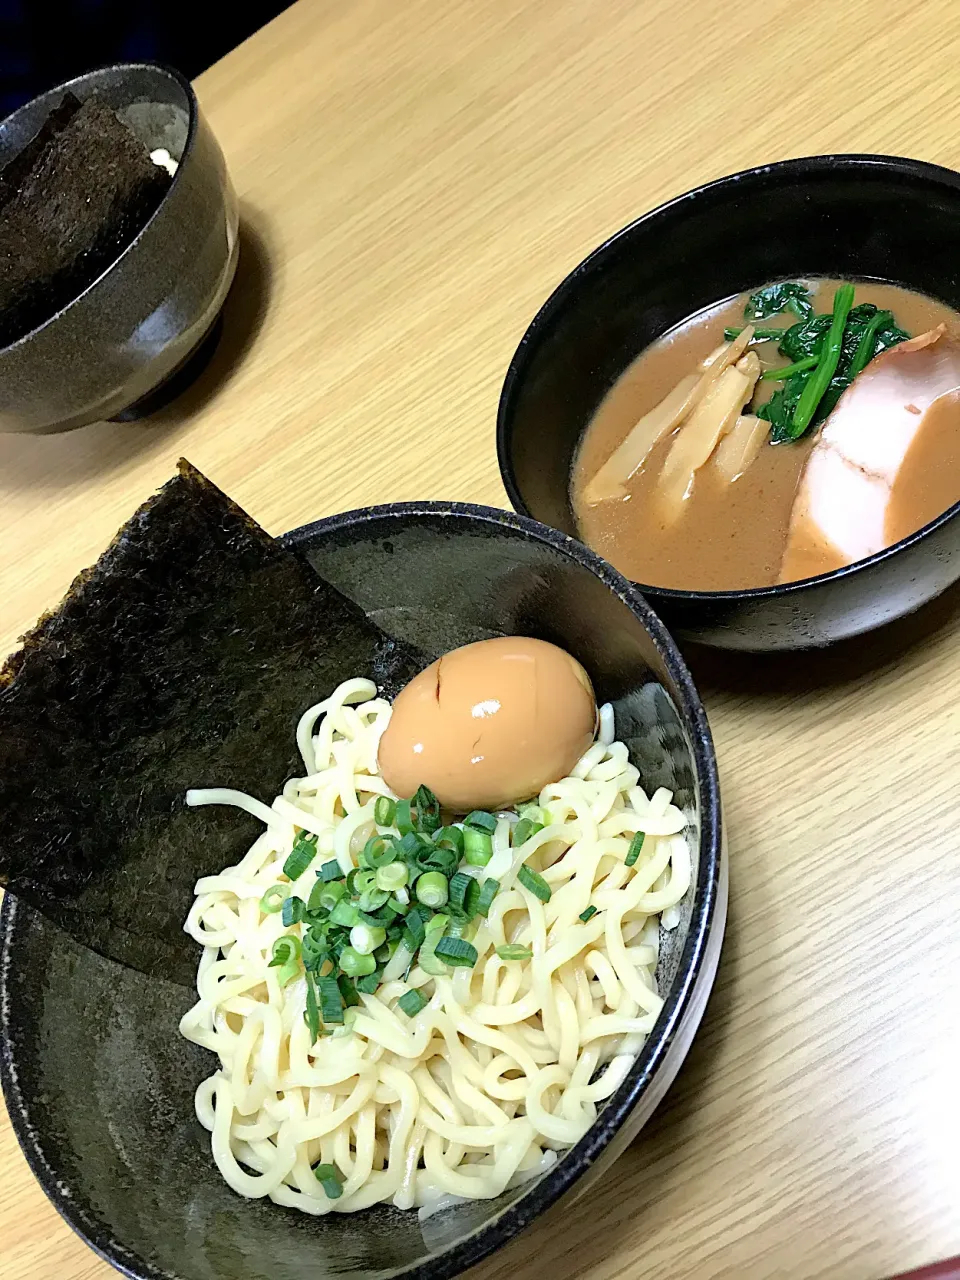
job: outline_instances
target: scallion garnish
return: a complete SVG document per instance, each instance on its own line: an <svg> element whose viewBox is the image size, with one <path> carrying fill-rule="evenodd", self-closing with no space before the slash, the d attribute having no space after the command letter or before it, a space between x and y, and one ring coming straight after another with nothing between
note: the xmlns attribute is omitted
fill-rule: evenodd
<svg viewBox="0 0 960 1280"><path fill-rule="evenodd" d="M435 955L435 949L438 943L442 939L445 930L450 923L449 917L444 914L438 914L433 916L426 926L426 937L419 950L418 962L423 971L433 976L437 976L448 973L448 967Z"/></svg>
<svg viewBox="0 0 960 1280"><path fill-rule="evenodd" d="M283 900L281 911L282 922L285 927L289 927L294 924L299 923L303 918L306 905L300 897L292 895Z"/></svg>
<svg viewBox="0 0 960 1280"><path fill-rule="evenodd" d="M415 953L425 940L425 930L423 918L418 908L414 906L408 912L405 918L404 939L411 952Z"/></svg>
<svg viewBox="0 0 960 1280"><path fill-rule="evenodd" d="M342 881L345 877L339 863L335 858L322 864L318 874L324 882L329 882Z"/></svg>
<svg viewBox="0 0 960 1280"><path fill-rule="evenodd" d="M482 831L492 835L496 829L497 823L496 817L489 812L476 810L468 814L463 821L464 828Z"/></svg>
<svg viewBox="0 0 960 1280"><path fill-rule="evenodd" d="M482 885L477 905L477 914L483 917L487 917L491 905L499 890L500 885L498 881L492 878L487 878Z"/></svg>
<svg viewBox="0 0 960 1280"><path fill-rule="evenodd" d="M475 947L470 943L461 938L445 936L440 938L434 949L435 956L447 964L456 967L472 967L477 963L478 953Z"/></svg>
<svg viewBox="0 0 960 1280"><path fill-rule="evenodd" d="M456 855L458 860L462 857L464 848L464 832L457 826L446 826L437 831L434 837L434 844L440 848L448 849Z"/></svg>
<svg viewBox="0 0 960 1280"><path fill-rule="evenodd" d="M382 975L380 971L376 970L375 971L358 979L356 984L358 991L368 994L374 994L380 985L382 980Z"/></svg>
<svg viewBox="0 0 960 1280"><path fill-rule="evenodd" d="M379 868L376 873L376 885L378 889L389 893L407 884L409 877L409 871L406 863L402 861L394 861L389 864Z"/></svg>
<svg viewBox="0 0 960 1280"><path fill-rule="evenodd" d="M296 881L307 869L316 856L317 852L317 836L302 833L295 841L291 852L284 863L283 872L291 881Z"/></svg>
<svg viewBox="0 0 960 1280"><path fill-rule="evenodd" d="M344 1007L339 987L336 978L331 976L317 978L317 984L319 992L321 1017L324 1024L342 1024L344 1020Z"/></svg>
<svg viewBox="0 0 960 1280"><path fill-rule="evenodd" d="M632 839L625 860L625 866L633 866L637 861L644 845L645 836L645 832L636 832Z"/></svg>
<svg viewBox="0 0 960 1280"><path fill-rule="evenodd" d="M267 914L274 914L281 911L285 899L289 896L291 891L289 885L275 884L266 890L260 901L260 910Z"/></svg>
<svg viewBox="0 0 960 1280"><path fill-rule="evenodd" d="M543 824L528 818L521 818L513 829L513 843L515 847L518 847L526 842L540 831L544 829Z"/></svg>
<svg viewBox="0 0 960 1280"><path fill-rule="evenodd" d="M456 872L449 884L449 900L451 913L469 920L476 914L480 895L480 887L476 879L462 872Z"/></svg>
<svg viewBox="0 0 960 1280"><path fill-rule="evenodd" d="M400 831L401 837L414 834L415 830L415 824L412 816L410 800L399 800L396 805L394 826Z"/></svg>
<svg viewBox="0 0 960 1280"><path fill-rule="evenodd" d="M272 950L272 957L267 967L275 967L280 970L277 976L281 988L298 975L300 966L301 945L299 939L292 935L283 935L274 942Z"/></svg>
<svg viewBox="0 0 960 1280"><path fill-rule="evenodd" d="M360 911L361 915L374 913L380 910L387 902L389 895L387 891L378 888L374 885L371 889L365 891L361 894L357 905Z"/></svg>
<svg viewBox="0 0 960 1280"><path fill-rule="evenodd" d="M517 877L521 885L536 896L540 901L545 902L549 901L552 895L551 888L540 874L523 863L519 869Z"/></svg>
<svg viewBox="0 0 960 1280"><path fill-rule="evenodd" d="M376 823L381 826L393 827L396 810L396 803L390 798L386 796L378 796L375 802L374 809L374 818Z"/></svg>
<svg viewBox="0 0 960 1280"><path fill-rule="evenodd" d="M360 860L365 867L375 870L390 864L397 858L397 848L393 841L379 835L369 838L360 856Z"/></svg>
<svg viewBox="0 0 960 1280"><path fill-rule="evenodd" d="M434 834L441 827L440 804L433 792L424 785L420 785L413 798L412 805L416 828L427 834Z"/></svg>
<svg viewBox="0 0 960 1280"><path fill-rule="evenodd" d="M449 894L448 882L446 877L442 872L432 871L421 875L417 880L415 887L416 896L419 902L432 909L436 909L446 904Z"/></svg>
<svg viewBox="0 0 960 1280"><path fill-rule="evenodd" d="M342 973L353 978L362 977L373 973L376 968L376 963L372 954L362 954L349 945L343 948L339 957L339 967Z"/></svg>
<svg viewBox="0 0 960 1280"><path fill-rule="evenodd" d="M342 1195L343 1183L340 1173L333 1164L318 1164L313 1171L315 1176L320 1183L328 1199L338 1199Z"/></svg>
<svg viewBox="0 0 960 1280"><path fill-rule="evenodd" d="M343 897L335 905L330 913L329 919L331 924L338 926L351 928L361 922L358 907L352 902Z"/></svg>
<svg viewBox="0 0 960 1280"><path fill-rule="evenodd" d="M372 956L373 952L386 940L386 933L384 929L379 927L372 927L364 922L352 928L350 934L350 946L362 956Z"/></svg>
<svg viewBox="0 0 960 1280"><path fill-rule="evenodd" d="M496 954L502 959L509 961L518 961L530 959L533 953L531 947L515 944L506 944L496 947Z"/></svg>
<svg viewBox="0 0 960 1280"><path fill-rule="evenodd" d="M409 1017L414 1017L427 1006L428 1000L420 990L412 989L399 998L396 1006Z"/></svg>
<svg viewBox="0 0 960 1280"><path fill-rule="evenodd" d="M579 919L586 924L594 915L598 914L598 910L595 906L591 904L579 915Z"/></svg>
<svg viewBox="0 0 960 1280"><path fill-rule="evenodd" d="M342 880L324 884L321 880L314 888L308 902L308 911L314 912L319 909L327 912L331 912L346 892L345 884ZM317 906L313 906L316 899ZM316 893L319 887L320 892Z"/></svg>
<svg viewBox="0 0 960 1280"><path fill-rule="evenodd" d="M468 865L479 866L486 866L490 861L493 853L492 838L488 832L470 827L465 827L463 832L464 840L464 858Z"/></svg>
<svg viewBox="0 0 960 1280"><path fill-rule="evenodd" d="M337 983L345 1006L349 1009L360 1005L360 1001L358 996L356 987L352 979L344 974L340 974L337 978Z"/></svg>
<svg viewBox="0 0 960 1280"><path fill-rule="evenodd" d="M316 1042L320 1034L320 1015L313 975L309 970L305 970L306 982L306 1005L304 1013L304 1019L309 1030L311 1044Z"/></svg>

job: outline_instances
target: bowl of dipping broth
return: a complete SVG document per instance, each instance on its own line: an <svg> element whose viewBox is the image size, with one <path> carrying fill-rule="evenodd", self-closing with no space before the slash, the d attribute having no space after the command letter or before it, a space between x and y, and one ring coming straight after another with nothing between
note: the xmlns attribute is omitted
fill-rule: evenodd
<svg viewBox="0 0 960 1280"><path fill-rule="evenodd" d="M706 185L658 207L610 238L570 273L535 316L510 363L499 405L497 441L502 480L515 508L584 541L639 586L677 636L717 647L755 651L817 647L876 628L922 606L960 577L960 208L960 174L910 159L838 154L758 167Z"/></svg>
<svg viewBox="0 0 960 1280"><path fill-rule="evenodd" d="M216 322L236 270L238 208L221 150L201 112L190 83L173 69L145 63L121 63L90 71L39 96L0 122L0 281L0 431L42 433L65 430L103 419L127 420L146 415L212 350Z"/></svg>
<svg viewBox="0 0 960 1280"><path fill-rule="evenodd" d="M409 503L349 512L298 528L280 539L361 610L408 665L399 691L350 658L335 688L309 690L321 704L283 719L297 763L272 812L303 821L284 835L257 798L223 820L247 823L256 842L235 866L205 865L186 929L196 943L197 984L155 980L82 946L9 891L0 915L0 1074L11 1119L31 1167L59 1211L90 1245L132 1280L368 1280L405 1276L442 1280L478 1262L563 1198L579 1195L637 1135L675 1077L702 1017L719 958L727 895L716 762L703 708L674 642L641 595L601 558L567 535L514 513L463 504ZM191 791L173 807L190 823L238 803L238 791ZM332 950L316 967L320 1003L311 1009L307 957L318 929ZM416 782L433 787L446 819L470 806L505 806L444 827ZM546 942L533 953L523 932L544 926ZM496 953L490 939L506 918L511 932ZM270 731L263 706L254 725L261 745ZM576 912L556 936L557 910ZM399 954L410 932L416 963ZM634 972L618 998L617 973ZM538 805L513 812L532 791Z"/></svg>

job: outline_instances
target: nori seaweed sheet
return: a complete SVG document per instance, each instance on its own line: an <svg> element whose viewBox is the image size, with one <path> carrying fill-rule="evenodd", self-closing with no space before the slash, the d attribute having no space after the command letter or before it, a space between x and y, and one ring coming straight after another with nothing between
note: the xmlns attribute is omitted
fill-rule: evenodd
<svg viewBox="0 0 960 1280"><path fill-rule="evenodd" d="M0 882L99 953L146 973L193 986L198 958L197 946L182 930L197 878L237 862L263 825L232 806L186 807L183 796L189 787L226 786L246 791L270 803L287 778L303 771L294 736L298 716L347 677L366 674L391 695L424 664L417 653L380 632L358 607L319 577L301 556L283 547L190 465L182 460L179 474L138 510L93 568L78 576L58 609L42 619L0 671Z"/></svg>
<svg viewBox="0 0 960 1280"><path fill-rule="evenodd" d="M0 171L0 346L12 343L55 314L93 283L126 249L159 206L173 180L165 169L152 163L146 146L108 105L94 95L81 103L69 92L27 146Z"/></svg>

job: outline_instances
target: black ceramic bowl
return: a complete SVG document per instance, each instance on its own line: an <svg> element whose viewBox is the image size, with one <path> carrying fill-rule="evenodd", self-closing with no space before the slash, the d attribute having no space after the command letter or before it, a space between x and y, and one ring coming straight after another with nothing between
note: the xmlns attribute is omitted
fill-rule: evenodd
<svg viewBox="0 0 960 1280"><path fill-rule="evenodd" d="M128 63L96 69L45 93L0 122L0 167L24 147L68 90L83 101L94 93L114 109L148 149L165 148L180 165L163 201L132 241L97 280L50 318L17 341L0 349L0 431L42 433L73 428L90 422L127 415L181 370L209 333L223 305L236 269L238 208L221 151L203 116L190 84L178 72L152 64Z"/></svg>
<svg viewBox="0 0 960 1280"><path fill-rule="evenodd" d="M536 315L512 359L499 404L497 443L502 479L514 508L571 534L577 533L569 496L569 474L582 432L605 393L641 349L695 311L768 281L814 275L877 279L905 285L960 308L960 174L906 158L842 155L799 159L745 171L698 188L650 212L610 238L570 273ZM914 535L856 565L797 583L727 592L680 591L639 584L645 594L677 636L724 648L758 651L816 647L873 629L918 608L960 577L960 503Z"/></svg>
<svg viewBox="0 0 960 1280"><path fill-rule="evenodd" d="M194 1089L214 1069L215 1057L178 1037L176 1024L193 999L183 987L154 983L84 950L8 894L0 921L0 1072L9 1113L32 1169L63 1216L98 1252L129 1276L145 1280L369 1280L388 1276L447 1277L465 1268L502 1244L563 1195L578 1192L635 1137L674 1077L695 1033L716 971L725 916L726 882L715 757L703 710L680 655L658 619L628 583L580 544L533 521L489 508L425 503L359 510L303 527L286 536L328 579L361 604L381 627L434 653L494 633L529 633L561 644L586 665L602 698L615 702L617 726L648 786L669 786L686 814L695 871L678 929L664 934L659 975L665 1008L626 1081L611 1098L590 1132L536 1184L492 1200L459 1206L419 1223L417 1214L380 1207L360 1214L311 1218L263 1201L243 1201L224 1184L213 1165L207 1133L193 1117Z"/></svg>

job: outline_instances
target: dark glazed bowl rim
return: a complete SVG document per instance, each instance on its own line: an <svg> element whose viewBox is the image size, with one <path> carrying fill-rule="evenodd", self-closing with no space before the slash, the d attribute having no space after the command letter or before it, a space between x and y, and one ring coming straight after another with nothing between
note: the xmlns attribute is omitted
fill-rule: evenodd
<svg viewBox="0 0 960 1280"><path fill-rule="evenodd" d="M549 331L555 314L574 302L581 278L602 266L619 244L641 227L677 219L695 202L752 183L771 183L839 171L886 170L908 181L923 179L948 185L960 199L960 173L944 166L903 157L866 153L829 153L759 165L704 183L664 202L617 230L579 262L550 294L527 327L510 361L499 398L496 428L496 448L502 483L516 512L534 518L518 489L510 455L514 403L536 350ZM881 563L921 541L960 514L960 500L915 532L870 556L827 573L770 586L718 591L676 589L636 582L638 590L675 602L703 603L758 600L787 597L814 584L837 582Z"/></svg>
<svg viewBox="0 0 960 1280"><path fill-rule="evenodd" d="M351 510L300 526L279 537L286 546L299 549L317 537L376 522L407 518L466 517L491 527L516 531L526 540L547 544L588 570L622 601L645 628L677 689L681 719L689 736L701 799L699 864L688 931L673 984L657 1023L624 1083L613 1094L584 1138L531 1188L487 1225L415 1267L386 1273L418 1280L446 1280L477 1263L518 1234L563 1196L595 1162L629 1116L661 1066L691 1004L717 913L722 847L721 816L717 760L705 712L683 658L665 626L636 588L600 557L573 538L528 517L492 507L458 502L427 501L386 504ZM0 914L0 1081L14 1131L30 1168L61 1216L99 1256L132 1280L156 1280L159 1271L133 1257L103 1229L91 1230L82 1220L74 1195L47 1163L20 1094L10 1032L10 1008L4 974L12 961L11 938L17 922L15 897L6 894Z"/></svg>
<svg viewBox="0 0 960 1280"><path fill-rule="evenodd" d="M15 116L43 98L53 98L70 90L79 83L88 81L92 76L109 71L132 72L143 70L158 71L168 76L179 85L187 99L188 126L186 139L177 170L159 204L134 237L97 277L56 312L14 341L0 348L0 357L26 343L60 318L94 290L129 255L133 253L148 229L170 200L181 174L183 166L192 151L197 130L198 102L191 84L177 69L160 62L139 60L102 64L57 85L22 104L0 121L0 130Z"/></svg>

